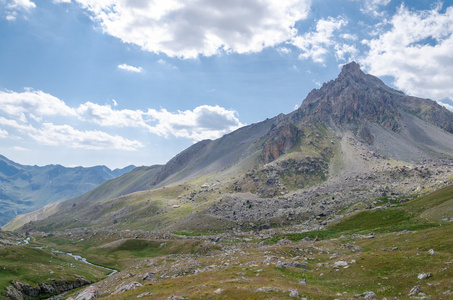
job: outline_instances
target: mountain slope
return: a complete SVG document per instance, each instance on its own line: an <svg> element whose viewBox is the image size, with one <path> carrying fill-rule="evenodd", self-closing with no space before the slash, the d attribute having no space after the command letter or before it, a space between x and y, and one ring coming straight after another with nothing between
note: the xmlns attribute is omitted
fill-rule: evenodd
<svg viewBox="0 0 453 300"><path fill-rule="evenodd" d="M319 214L329 215L333 218L342 214L346 208L389 194L408 196L433 190L452 180L453 136L452 131L453 113L431 100L408 96L385 85L380 79L362 72L356 62L344 66L338 78L311 92L296 111L244 127L214 141L206 140L193 145L176 156L164 166L122 176L120 186L112 180L80 198L64 202L47 215L48 219L27 225L24 230L53 230L71 227L94 227L111 226L119 228L186 230L220 230L237 226L245 228L265 223L278 224L311 221ZM73 209L79 202L87 205L80 209ZM78 219L68 223L67 219ZM28 218L35 221L42 218Z"/></svg>
<svg viewBox="0 0 453 300"><path fill-rule="evenodd" d="M105 181L113 178L132 170L135 166L131 166L121 169L111 170L105 166L67 168L59 165L50 165L41 167L35 166L26 166L18 164L0 155L0 225L4 224L18 214L29 212L59 201L69 199L84 193L94 188Z"/></svg>

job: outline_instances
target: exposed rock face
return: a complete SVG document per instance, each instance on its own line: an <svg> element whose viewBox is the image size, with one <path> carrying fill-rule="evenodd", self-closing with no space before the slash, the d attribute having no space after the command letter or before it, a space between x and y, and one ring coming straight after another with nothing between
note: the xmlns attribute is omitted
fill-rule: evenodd
<svg viewBox="0 0 453 300"><path fill-rule="evenodd" d="M290 123L287 123L281 126L278 126L271 131L267 140L263 146L263 150L261 154L261 157L264 163L268 163L274 160L283 154L289 151L296 143L300 134L298 128L294 125Z"/></svg>
<svg viewBox="0 0 453 300"><path fill-rule="evenodd" d="M94 286L90 286L77 296L75 300L93 300L99 298L100 294L98 288Z"/></svg>
<svg viewBox="0 0 453 300"><path fill-rule="evenodd" d="M137 282L132 282L125 285L120 286L113 294L118 294L126 292L126 291L134 289L143 285Z"/></svg>
<svg viewBox="0 0 453 300"><path fill-rule="evenodd" d="M358 137L363 141L369 144L370 145L372 144L374 140L374 136L371 133L368 128L364 126L364 127L361 128L358 133Z"/></svg>
<svg viewBox="0 0 453 300"><path fill-rule="evenodd" d="M382 81L375 77L362 72L358 64L353 62L344 66L342 71L337 79L324 84L321 88L310 92L306 99L304 100L300 109L305 118L314 121L324 121L332 119L339 124L349 124L358 121L365 121L376 122L389 129L395 131L399 129L398 119L400 115L396 103L396 101L404 97L404 95L388 88Z"/></svg>
<svg viewBox="0 0 453 300"><path fill-rule="evenodd" d="M74 280L68 281L64 280L51 282L52 283L40 283L37 287L33 287L28 284L23 283L19 281L12 281L12 286L7 287L7 296L13 299L21 299L20 296L23 298L28 297L37 297L43 295L47 295L56 294L71 290L92 283L82 276L78 276L79 278Z"/></svg>
<svg viewBox="0 0 453 300"><path fill-rule="evenodd" d="M342 71L336 80L326 83L319 89L312 90L303 102L300 108L290 115L290 119L294 122L323 122L331 120L340 125L351 124L366 121L379 124L384 127L395 132L400 130L402 126L401 119L401 112L408 112L448 132L453 133L453 114L445 108L439 105L435 101L408 96L387 86L378 78L363 72L355 61L343 66Z"/></svg>

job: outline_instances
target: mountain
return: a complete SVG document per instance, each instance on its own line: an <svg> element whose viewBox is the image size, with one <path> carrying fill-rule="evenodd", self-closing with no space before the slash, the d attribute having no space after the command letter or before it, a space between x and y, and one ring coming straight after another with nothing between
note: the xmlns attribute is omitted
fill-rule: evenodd
<svg viewBox="0 0 453 300"><path fill-rule="evenodd" d="M290 114L281 114L273 118L241 128L216 140L205 140L193 145L176 156L163 166L143 167L105 183L86 194L47 208L43 211L16 219L6 228L17 228L25 224L24 231L86 227L161 230L221 230L239 228L247 229L265 224L278 225L313 221L319 215L335 218L364 201L388 195L409 195L428 192L453 181L453 113L431 100L408 96L387 86L379 78L364 73L356 62L344 66L337 78L310 92L299 108Z"/></svg>
<svg viewBox="0 0 453 300"><path fill-rule="evenodd" d="M27 213L62 200L70 199L87 192L107 180L114 178L132 170L135 166L129 166L125 168L112 170L104 166L98 166L87 168L82 167L68 168L58 165L49 165L41 167L20 165L0 155L0 225L4 224L19 214Z"/></svg>

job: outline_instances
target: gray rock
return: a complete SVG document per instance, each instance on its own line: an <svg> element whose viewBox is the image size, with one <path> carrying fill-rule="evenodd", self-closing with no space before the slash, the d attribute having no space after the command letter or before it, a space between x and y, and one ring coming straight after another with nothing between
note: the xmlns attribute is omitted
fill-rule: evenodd
<svg viewBox="0 0 453 300"><path fill-rule="evenodd" d="M137 282L131 282L131 283L124 285L118 288L113 294L119 294L136 288L141 286L143 285Z"/></svg>
<svg viewBox="0 0 453 300"><path fill-rule="evenodd" d="M307 285L307 283L306 279L300 279L299 282L299 284L306 285Z"/></svg>
<svg viewBox="0 0 453 300"><path fill-rule="evenodd" d="M363 295L364 299L376 299L377 297L375 293L373 292L365 292Z"/></svg>
<svg viewBox="0 0 453 300"><path fill-rule="evenodd" d="M280 245L285 245L290 244L293 242L291 241L286 238L279 240L277 244Z"/></svg>
<svg viewBox="0 0 453 300"><path fill-rule="evenodd" d="M408 296L411 296L417 294L421 292L421 286L414 286L410 291L408 294Z"/></svg>
<svg viewBox="0 0 453 300"><path fill-rule="evenodd" d="M431 255L435 255L435 251L432 249L431 249L427 252Z"/></svg>
<svg viewBox="0 0 453 300"><path fill-rule="evenodd" d="M6 289L7 294L6 295L9 299L14 300L24 300L22 293L21 293L16 289L12 286L8 286Z"/></svg>
<svg viewBox="0 0 453 300"><path fill-rule="evenodd" d="M304 268L308 267L304 264L302 264L296 261L291 261L287 263L289 265L287 266L298 268Z"/></svg>
<svg viewBox="0 0 453 300"><path fill-rule="evenodd" d="M268 230L266 229L271 229L271 226L268 224L262 224L264 225L260 225L257 229L257 231Z"/></svg>
<svg viewBox="0 0 453 300"><path fill-rule="evenodd" d="M153 272L149 272L145 274L144 274L142 278L143 281L149 280L157 274Z"/></svg>
<svg viewBox="0 0 453 300"><path fill-rule="evenodd" d="M337 269L341 267L345 267L348 266L348 262L344 261L338 261L334 263L333 266L334 269Z"/></svg>
<svg viewBox="0 0 453 300"><path fill-rule="evenodd" d="M99 292L98 288L94 286L90 286L77 296L75 300L93 300L99 298Z"/></svg>
<svg viewBox="0 0 453 300"><path fill-rule="evenodd" d="M173 296L175 295L168 297L167 300L184 300L184 298L179 296Z"/></svg>
<svg viewBox="0 0 453 300"><path fill-rule="evenodd" d="M426 279L431 277L433 275L430 273L422 273L418 275L417 278L421 280Z"/></svg>
<svg viewBox="0 0 453 300"><path fill-rule="evenodd" d="M298 292L296 291L298 290L292 290L291 289L290 294L289 296L294 298L298 298L299 296Z"/></svg>

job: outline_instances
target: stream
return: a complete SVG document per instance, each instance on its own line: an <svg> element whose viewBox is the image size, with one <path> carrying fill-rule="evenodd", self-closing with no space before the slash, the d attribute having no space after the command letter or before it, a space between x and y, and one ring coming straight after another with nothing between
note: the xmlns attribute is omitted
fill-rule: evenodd
<svg viewBox="0 0 453 300"><path fill-rule="evenodd" d="M102 268L110 271L112 272L107 275L109 277L113 275L119 271L117 270L98 265L88 262L87 259L79 255L77 255L70 253L57 250L48 250L53 253L58 254L68 255L74 258L76 261L80 261L86 264L93 266ZM62 297L70 291L67 291L62 293L45 299L46 300L51 300L58 299ZM41 247L37 247L35 248L44 249Z"/></svg>
<svg viewBox="0 0 453 300"><path fill-rule="evenodd" d="M113 269L98 265L88 262L87 259L79 255L74 255L74 254L61 251L57 250L50 250L52 253L68 255L72 257L77 261L80 261L84 263L89 265L98 267L111 271L107 276L111 276L118 272L118 270Z"/></svg>

